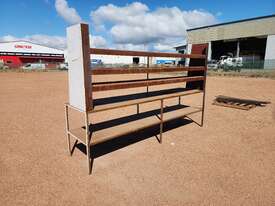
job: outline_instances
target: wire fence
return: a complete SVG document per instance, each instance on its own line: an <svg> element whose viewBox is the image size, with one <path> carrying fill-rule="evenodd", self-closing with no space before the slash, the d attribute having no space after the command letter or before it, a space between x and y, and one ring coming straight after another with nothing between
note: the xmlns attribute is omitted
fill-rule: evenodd
<svg viewBox="0 0 275 206"><path fill-rule="evenodd" d="M247 77L259 77L270 78L275 79L275 60L258 60L254 61L247 61L237 66L222 66L210 64L208 66L208 75L213 76L235 76L240 77L238 76Z"/></svg>
<svg viewBox="0 0 275 206"><path fill-rule="evenodd" d="M273 60L258 60L254 61L244 62L241 68L244 69L275 69L275 59Z"/></svg>
<svg viewBox="0 0 275 206"><path fill-rule="evenodd" d="M275 68L275 59L271 59L273 60L254 60L242 62L241 64L231 65L222 65L222 66L217 63L216 65L210 64L208 64L208 69L211 70L217 70L228 71L232 71L251 70L274 70Z"/></svg>

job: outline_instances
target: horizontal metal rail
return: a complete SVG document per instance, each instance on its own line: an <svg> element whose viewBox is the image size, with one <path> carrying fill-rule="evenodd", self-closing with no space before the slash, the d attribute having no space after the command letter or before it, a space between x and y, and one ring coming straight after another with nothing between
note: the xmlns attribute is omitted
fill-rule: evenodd
<svg viewBox="0 0 275 206"><path fill-rule="evenodd" d="M172 53L154 52L140 51L136 51L118 50L106 49L90 48L90 54L108 55L112 55L129 56L133 56L152 57L167 57L182 58L186 58L201 59L205 59L206 57L205 55L193 54L188 54Z"/></svg>
<svg viewBox="0 0 275 206"><path fill-rule="evenodd" d="M68 131L66 132L77 140L81 142L82 144L86 145L85 141L83 140L81 139L83 138L80 138L76 135L70 131Z"/></svg>
<svg viewBox="0 0 275 206"><path fill-rule="evenodd" d="M153 86L166 84L170 84L183 82L187 82L200 81L204 80L204 76L197 76L193 77L180 77L174 78L176 77L168 78L153 79L147 80L125 81L117 82L113 82L93 83L92 86L92 91L95 92L111 90L122 89L134 88L138 87Z"/></svg>
<svg viewBox="0 0 275 206"><path fill-rule="evenodd" d="M90 71L90 75L102 75L121 74L130 74L149 73L161 73L175 72L194 71L205 71L206 69L206 67L153 67L147 68L143 67L137 68L139 67L136 67L132 68L97 68L93 69Z"/></svg>
<svg viewBox="0 0 275 206"><path fill-rule="evenodd" d="M194 89L192 90L190 90L182 92L173 93L164 95L160 95L151 97L139 98L132 100L116 102L117 103L104 104L95 106L92 110L89 111L89 113L93 113L103 111L121 108L135 105L139 105L157 101L170 99L180 97L197 94L204 92L202 90Z"/></svg>

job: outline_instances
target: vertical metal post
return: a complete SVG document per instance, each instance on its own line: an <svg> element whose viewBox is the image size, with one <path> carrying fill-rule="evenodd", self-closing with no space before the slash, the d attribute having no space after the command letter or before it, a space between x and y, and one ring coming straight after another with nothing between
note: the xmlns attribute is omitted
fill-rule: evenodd
<svg viewBox="0 0 275 206"><path fill-rule="evenodd" d="M162 139L163 127L163 99L161 99L161 108L160 113L161 117L160 115L160 122L161 120L160 125L160 143L162 143Z"/></svg>
<svg viewBox="0 0 275 206"><path fill-rule="evenodd" d="M240 40L238 38L237 44L237 48L236 51L237 49L236 53L236 57L239 57L240 53Z"/></svg>
<svg viewBox="0 0 275 206"><path fill-rule="evenodd" d="M70 138L69 129L69 120L68 111L68 107L69 106L65 105L65 116L66 130L67 139L69 154L72 155L71 146Z"/></svg>
<svg viewBox="0 0 275 206"><path fill-rule="evenodd" d="M201 125L199 126L203 127L204 121L205 104L206 92L206 84L207 68L207 58L205 58L205 69L204 74L203 89L203 99L202 112L201 121ZM208 48L206 48L206 55L205 53L206 57L208 53Z"/></svg>
<svg viewBox="0 0 275 206"><path fill-rule="evenodd" d="M181 103L181 96L179 96L178 101L179 106Z"/></svg>
<svg viewBox="0 0 275 206"><path fill-rule="evenodd" d="M137 104L137 113L138 115L140 111L139 108L139 104Z"/></svg>
<svg viewBox="0 0 275 206"><path fill-rule="evenodd" d="M204 121L204 117L205 103L205 79L204 81L203 96L203 102L202 109L201 124L200 126L203 127Z"/></svg>
<svg viewBox="0 0 275 206"><path fill-rule="evenodd" d="M151 67L150 66L150 62L148 61L150 61L150 57L148 55L147 58L147 68ZM149 79L149 74L147 71L147 94L149 91L148 81Z"/></svg>
<svg viewBox="0 0 275 206"><path fill-rule="evenodd" d="M85 112L85 118L86 134L86 150L87 154L88 168L88 174L92 173L91 172L91 165L90 150L90 137L89 122L88 112Z"/></svg>

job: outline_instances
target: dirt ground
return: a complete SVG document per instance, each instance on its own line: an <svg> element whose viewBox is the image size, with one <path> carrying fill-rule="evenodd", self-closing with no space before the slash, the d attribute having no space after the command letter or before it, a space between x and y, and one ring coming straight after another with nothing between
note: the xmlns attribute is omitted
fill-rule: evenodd
<svg viewBox="0 0 275 206"><path fill-rule="evenodd" d="M75 149L73 156L69 156L67 149L67 143L64 130L64 104L67 100L67 72L42 72L40 73L0 73L0 205L6 206L13 205L156 205L267 205L275 205L275 80L256 78L209 77L207 83L207 97L205 119L205 124L203 128L194 123L184 121L170 125L171 129L165 132L163 138L163 143L159 144L154 136L140 138L143 134L137 134L137 142L133 141L125 146L102 146L102 151L94 160L92 176L87 175L86 155L81 151L81 145ZM223 95L269 101L273 102L265 107L260 107L247 111L215 106L211 104L216 95ZM110 118L116 115L126 116L130 109L110 111L107 115L101 114L95 120ZM183 103L198 104L200 100L196 97L187 96L183 99ZM81 118L75 114L74 122ZM200 115L194 115L194 119L199 120ZM144 106L144 110L150 106Z"/></svg>

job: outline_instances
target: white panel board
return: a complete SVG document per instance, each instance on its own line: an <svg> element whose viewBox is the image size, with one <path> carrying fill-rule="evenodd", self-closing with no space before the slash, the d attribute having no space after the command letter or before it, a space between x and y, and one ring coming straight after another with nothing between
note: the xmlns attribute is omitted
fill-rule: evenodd
<svg viewBox="0 0 275 206"><path fill-rule="evenodd" d="M68 67L69 67L68 71L69 93L69 104L83 111L87 110L89 106L87 103L86 95L90 88L86 88L87 85L91 86L91 78L85 78L86 74L84 72L88 70L90 59L88 54L88 66L86 60L84 59L86 50L85 48L90 48L89 43L89 35L86 34L87 30L87 25L81 24L77 24L67 28L67 35L68 55L67 53L68 59ZM86 29L81 28L86 27ZM85 33L82 31L86 31ZM88 40L88 45L87 43Z"/></svg>

